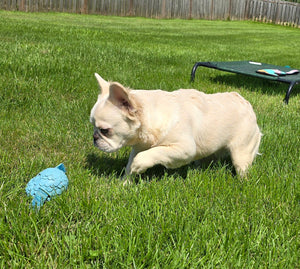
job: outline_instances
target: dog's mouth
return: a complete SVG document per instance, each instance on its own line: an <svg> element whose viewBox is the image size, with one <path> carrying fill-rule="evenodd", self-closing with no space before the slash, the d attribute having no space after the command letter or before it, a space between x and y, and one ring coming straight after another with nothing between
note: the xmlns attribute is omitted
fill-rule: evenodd
<svg viewBox="0 0 300 269"><path fill-rule="evenodd" d="M101 138L97 139L94 138L94 146L98 148L102 151L107 152L105 153L110 153L116 151L110 144L108 141L103 141L105 140Z"/></svg>
<svg viewBox="0 0 300 269"><path fill-rule="evenodd" d="M100 137L95 137L95 134L94 137L94 146L98 148L102 151L107 153L111 153L114 152L118 150L118 148L115 148L108 140L103 138L104 137L98 136Z"/></svg>

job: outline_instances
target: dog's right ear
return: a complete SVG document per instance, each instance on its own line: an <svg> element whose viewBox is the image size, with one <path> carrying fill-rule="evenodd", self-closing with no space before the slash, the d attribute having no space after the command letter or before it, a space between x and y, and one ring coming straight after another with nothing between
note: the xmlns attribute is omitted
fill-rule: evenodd
<svg viewBox="0 0 300 269"><path fill-rule="evenodd" d="M95 76L98 82L100 89L100 94L103 95L109 94L109 89L110 83L104 80L99 74L95 73Z"/></svg>
<svg viewBox="0 0 300 269"><path fill-rule="evenodd" d="M137 110L137 106L135 101L134 100L130 95L130 90L126 88L119 83L115 82L110 83L109 94L108 100L109 100L120 109L126 113L129 118L134 117Z"/></svg>

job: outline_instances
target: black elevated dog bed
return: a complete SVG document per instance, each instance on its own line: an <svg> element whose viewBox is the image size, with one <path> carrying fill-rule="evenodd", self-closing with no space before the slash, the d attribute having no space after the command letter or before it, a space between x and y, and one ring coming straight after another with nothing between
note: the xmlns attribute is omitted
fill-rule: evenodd
<svg viewBox="0 0 300 269"><path fill-rule="evenodd" d="M275 81L281 82L289 84L284 100L288 104L289 99L291 92L293 88L296 84L300 83L300 75L299 70L292 68L288 66L279 66L268 64L256 62L248 61L234 61L232 62L197 62L193 67L191 74L191 81L194 81L195 77L195 73L198 67L201 66L220 70L235 73L242 74Z"/></svg>

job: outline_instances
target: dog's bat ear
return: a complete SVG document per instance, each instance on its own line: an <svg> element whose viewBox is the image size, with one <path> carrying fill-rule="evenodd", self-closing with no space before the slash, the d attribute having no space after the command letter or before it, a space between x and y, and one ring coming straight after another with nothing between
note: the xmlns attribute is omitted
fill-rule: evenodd
<svg viewBox="0 0 300 269"><path fill-rule="evenodd" d="M110 83L104 80L99 74L95 73L95 76L98 82L100 89L100 93L101 95L105 95L109 93L109 89Z"/></svg>
<svg viewBox="0 0 300 269"><path fill-rule="evenodd" d="M115 105L124 111L125 111L132 115L135 111L135 109L136 111L134 102L130 97L130 90L127 89L120 84L116 82L114 82L110 84L109 91L109 100Z"/></svg>

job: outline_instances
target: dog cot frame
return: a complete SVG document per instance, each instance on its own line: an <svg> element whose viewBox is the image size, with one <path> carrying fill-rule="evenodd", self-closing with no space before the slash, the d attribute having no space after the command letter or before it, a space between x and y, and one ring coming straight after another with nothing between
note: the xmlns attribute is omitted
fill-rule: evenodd
<svg viewBox="0 0 300 269"><path fill-rule="evenodd" d="M192 68L191 77L191 81L193 82L195 78L195 72L199 66L216 69L223 71L251 76L269 80L281 82L289 84L284 100L285 103L288 104L290 95L292 90L294 86L300 82L300 73L291 75L279 76L273 76L261 74L256 72L257 70L262 69L278 69L285 72L295 69L287 66L280 66L262 63L249 61L234 61L232 62L196 62Z"/></svg>

